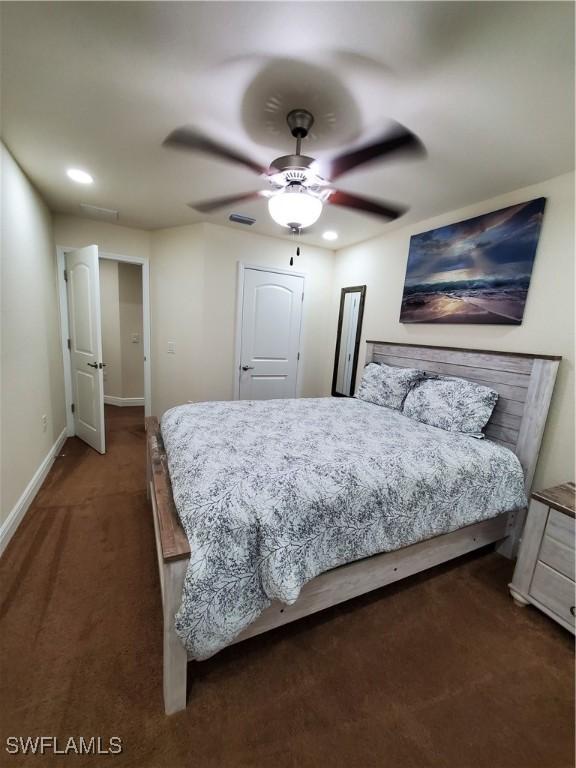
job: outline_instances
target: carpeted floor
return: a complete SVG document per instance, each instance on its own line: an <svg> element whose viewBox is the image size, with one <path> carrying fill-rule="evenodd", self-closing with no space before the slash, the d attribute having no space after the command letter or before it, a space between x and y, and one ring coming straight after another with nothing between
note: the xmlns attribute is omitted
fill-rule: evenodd
<svg viewBox="0 0 576 768"><path fill-rule="evenodd" d="M161 609L151 516L144 489L144 438L142 409L107 407L108 453L102 457L75 439L69 440L0 563L1 593L1 765L109 765L163 768L366 768L385 766L391 768L568 768L573 765L573 653L571 636L535 610L516 608L506 593L512 564L492 552L477 554L231 648L205 663L189 665L190 695L188 710L168 718L163 715L161 683ZM124 743L121 756L15 757L5 753L5 737L14 736L119 736Z"/></svg>

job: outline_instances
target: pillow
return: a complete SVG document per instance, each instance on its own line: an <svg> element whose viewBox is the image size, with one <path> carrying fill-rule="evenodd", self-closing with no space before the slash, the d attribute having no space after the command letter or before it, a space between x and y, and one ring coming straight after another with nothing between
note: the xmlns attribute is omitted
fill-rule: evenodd
<svg viewBox="0 0 576 768"><path fill-rule="evenodd" d="M484 436L482 432L490 417L497 401L498 394L490 388L459 378L445 377L427 377L408 393L403 406L404 415L422 422L448 431L469 434L480 438Z"/></svg>
<svg viewBox="0 0 576 768"><path fill-rule="evenodd" d="M424 372L416 369L408 368L398 368L376 363L369 363L364 370L362 380L355 397L368 402L400 410L407 395L414 384L424 377Z"/></svg>

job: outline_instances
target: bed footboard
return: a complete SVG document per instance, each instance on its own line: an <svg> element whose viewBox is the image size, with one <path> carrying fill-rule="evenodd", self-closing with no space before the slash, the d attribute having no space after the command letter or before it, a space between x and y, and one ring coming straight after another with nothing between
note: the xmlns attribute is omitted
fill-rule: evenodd
<svg viewBox="0 0 576 768"><path fill-rule="evenodd" d="M167 465L158 421L154 416L146 420L147 438L147 490L152 505L155 535L163 609L163 687L165 713L170 714L185 709L187 692L187 652L176 634L174 626L175 615L180 605L185 575L190 555L189 545L185 533L179 523L173 500Z"/></svg>

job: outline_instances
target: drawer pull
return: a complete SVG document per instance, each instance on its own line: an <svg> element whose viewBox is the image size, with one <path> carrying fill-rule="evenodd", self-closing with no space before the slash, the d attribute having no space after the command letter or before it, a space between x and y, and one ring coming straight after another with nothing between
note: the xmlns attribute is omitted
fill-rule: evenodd
<svg viewBox="0 0 576 768"><path fill-rule="evenodd" d="M570 611L570 613L573 615L571 616L576 616L576 606L571 606Z"/></svg>

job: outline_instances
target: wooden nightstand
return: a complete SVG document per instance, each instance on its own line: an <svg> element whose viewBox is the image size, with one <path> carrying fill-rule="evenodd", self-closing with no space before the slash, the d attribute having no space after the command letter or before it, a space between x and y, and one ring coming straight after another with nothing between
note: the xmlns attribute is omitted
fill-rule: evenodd
<svg viewBox="0 0 576 768"><path fill-rule="evenodd" d="M523 606L533 604L568 630L575 634L576 599L575 594L575 486L572 481L546 490L532 494L528 514L512 582L508 585L510 592L516 604Z"/></svg>

